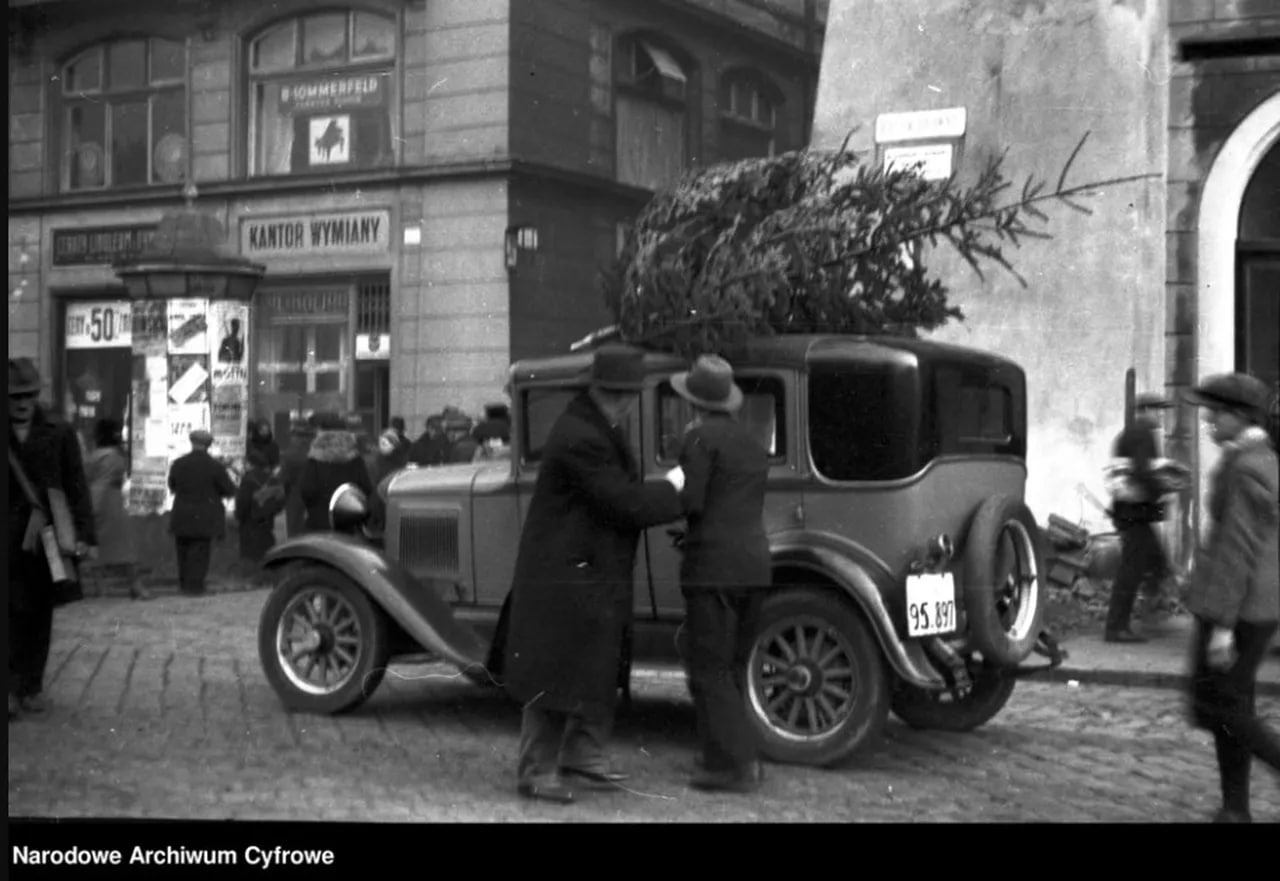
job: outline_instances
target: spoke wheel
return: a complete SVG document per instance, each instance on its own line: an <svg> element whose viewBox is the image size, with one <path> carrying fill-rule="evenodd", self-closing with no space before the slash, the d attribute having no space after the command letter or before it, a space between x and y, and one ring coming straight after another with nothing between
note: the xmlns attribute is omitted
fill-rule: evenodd
<svg viewBox="0 0 1280 881"><path fill-rule="evenodd" d="M1029 510L1017 499L1002 496L987 499L974 516L964 550L964 601L974 648L995 667L1014 667L1031 653L1042 629L1045 610L1043 599L1044 566L1039 528Z"/></svg>
<svg viewBox="0 0 1280 881"><path fill-rule="evenodd" d="M287 707L313 712L336 713L356 706L375 690L385 671L389 650L385 613L371 602L367 594L342 574L326 567L306 566L287 575L269 597L259 624L259 651L265 674Z"/></svg>
<svg viewBox="0 0 1280 881"><path fill-rule="evenodd" d="M887 675L877 642L859 614L834 592L797 590L770 596L763 605L759 625L748 658L746 702L749 714L761 736L763 753L776 761L825 766L847 757L877 733L888 709Z"/></svg>

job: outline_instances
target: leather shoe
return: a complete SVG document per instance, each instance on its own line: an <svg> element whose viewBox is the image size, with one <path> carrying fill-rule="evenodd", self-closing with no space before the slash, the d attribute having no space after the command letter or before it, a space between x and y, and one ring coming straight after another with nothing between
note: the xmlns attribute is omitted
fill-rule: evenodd
<svg viewBox="0 0 1280 881"><path fill-rule="evenodd" d="M1118 631L1107 631L1104 636L1104 641L1110 643L1126 643L1135 644L1148 642L1147 638L1138 634L1132 632L1131 630L1126 629Z"/></svg>
<svg viewBox="0 0 1280 881"><path fill-rule="evenodd" d="M559 782L537 783L526 782L518 784L517 791L520 796L531 799L543 800L561 804L568 804L573 802L574 796L571 790Z"/></svg>
<svg viewBox="0 0 1280 881"><path fill-rule="evenodd" d="M575 776L595 783L612 785L627 781L630 775L624 772L608 769L596 770L564 766L559 769L560 773L567 776Z"/></svg>

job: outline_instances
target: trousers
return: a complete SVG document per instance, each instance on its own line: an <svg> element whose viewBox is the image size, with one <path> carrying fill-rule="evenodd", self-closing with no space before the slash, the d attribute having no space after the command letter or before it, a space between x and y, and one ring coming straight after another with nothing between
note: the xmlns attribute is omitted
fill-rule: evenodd
<svg viewBox="0 0 1280 881"><path fill-rule="evenodd" d="M1238 621L1234 629L1237 659L1227 670L1214 670L1207 664L1207 647L1214 625L1197 618L1193 644L1191 695L1193 723L1213 734L1224 809L1249 814L1251 762L1255 755L1275 771L1280 772L1280 735L1266 726L1255 714L1256 676L1277 626L1276 622L1263 623Z"/></svg>
<svg viewBox="0 0 1280 881"><path fill-rule="evenodd" d="M180 591L185 594L199 594L205 592L205 582L210 568L212 540L208 538L188 538L181 537L175 538Z"/></svg>
<svg viewBox="0 0 1280 881"><path fill-rule="evenodd" d="M1120 565L1112 586L1106 625L1107 632L1114 632L1128 629L1135 601L1140 588L1153 596L1159 589L1161 581L1168 573L1168 565L1154 523L1130 523L1120 528L1121 556Z"/></svg>
<svg viewBox="0 0 1280 881"><path fill-rule="evenodd" d="M698 589L684 591L686 610L688 683L695 706L696 725L705 769L712 772L749 773L758 759L758 742L747 712L745 700L748 652L757 624L762 594L758 591Z"/></svg>
<svg viewBox="0 0 1280 881"><path fill-rule="evenodd" d="M9 692L19 698L31 697L40 693L43 687L43 676L48 662L51 640L54 606L51 596L47 592L44 599L28 594L26 601L19 604L9 603L8 637L9 641ZM12 582L9 590L15 590Z"/></svg>
<svg viewBox="0 0 1280 881"><path fill-rule="evenodd" d="M535 698L523 708L517 772L518 783L544 782L556 777L560 767L570 767L593 771L602 771L607 767L606 746L612 730L613 718L611 713L585 714L550 710L539 707Z"/></svg>

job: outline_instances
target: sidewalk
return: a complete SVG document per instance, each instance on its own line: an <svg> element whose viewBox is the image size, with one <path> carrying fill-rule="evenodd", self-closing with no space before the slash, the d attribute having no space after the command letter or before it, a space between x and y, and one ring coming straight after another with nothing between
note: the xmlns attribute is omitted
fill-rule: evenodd
<svg viewBox="0 0 1280 881"><path fill-rule="evenodd" d="M1034 678L1053 681L1072 681L1126 686L1184 688L1187 684L1192 620L1190 615L1180 615L1140 630L1150 641L1140 644L1114 644L1104 642L1100 625L1096 632L1079 632L1062 643L1068 655L1058 669L1036 674ZM1273 652L1268 654L1259 670L1257 691L1259 695L1280 696L1280 656Z"/></svg>

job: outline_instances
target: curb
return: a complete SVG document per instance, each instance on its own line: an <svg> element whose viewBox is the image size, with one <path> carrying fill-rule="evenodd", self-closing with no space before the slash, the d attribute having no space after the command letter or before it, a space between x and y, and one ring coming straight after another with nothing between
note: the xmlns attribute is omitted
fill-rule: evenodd
<svg viewBox="0 0 1280 881"><path fill-rule="evenodd" d="M1073 668L1064 666L1031 675L1026 678L1031 680L1084 683L1125 687L1148 688L1159 688L1185 690L1189 687L1190 676L1183 673L1105 669ZM1261 696L1280 697L1280 682L1259 680L1256 685L1256 693Z"/></svg>

